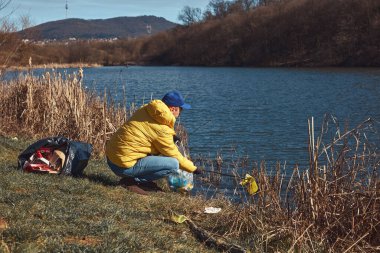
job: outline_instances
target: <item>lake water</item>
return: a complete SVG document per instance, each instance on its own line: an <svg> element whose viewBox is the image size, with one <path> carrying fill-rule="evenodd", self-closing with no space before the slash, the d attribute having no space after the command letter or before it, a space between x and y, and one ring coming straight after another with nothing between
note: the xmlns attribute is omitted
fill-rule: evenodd
<svg viewBox="0 0 380 253"><path fill-rule="evenodd" d="M268 162L285 161L289 164L302 164L308 161L307 145L308 141L308 118L314 116L316 128L321 125L325 113L331 113L343 124L346 119L352 127L370 117L380 120L380 69L332 69L242 68L173 67L106 67L84 69L84 82L89 87L96 87L101 93L106 88L119 95L118 99L122 98L122 85L126 88L127 102L134 102L139 105L153 98L160 98L168 91L175 89L181 91L193 108L182 113L180 120L187 128L190 138L191 153L214 156L218 152L227 157L244 155L256 161L264 160Z"/></svg>
<svg viewBox="0 0 380 253"><path fill-rule="evenodd" d="M128 105L131 101L141 106L152 98L161 98L168 91L176 89L182 92L187 102L192 105L192 109L184 111L179 120L187 128L190 138L191 154L215 157L216 152L227 158L246 156L251 160L272 163L277 161L286 162L291 166L295 164L307 164L308 160L307 146L308 142L308 118L314 116L316 129L321 125L324 114L329 113L337 117L342 124L347 120L352 127L370 117L380 121L380 69L351 69L329 68L315 69L281 68L227 68L191 67L105 67L84 69L84 84L90 89L96 89L102 95L105 89L110 90L116 100L123 101L123 86L125 86ZM79 69L65 69L69 73ZM34 74L39 74L43 70L35 70Z"/></svg>

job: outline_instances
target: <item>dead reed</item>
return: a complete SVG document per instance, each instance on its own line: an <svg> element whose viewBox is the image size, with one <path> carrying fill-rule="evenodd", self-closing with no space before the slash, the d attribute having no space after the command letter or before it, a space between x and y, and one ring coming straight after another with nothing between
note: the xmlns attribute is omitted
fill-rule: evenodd
<svg viewBox="0 0 380 253"><path fill-rule="evenodd" d="M374 129L374 121L369 119L350 130L342 131L334 117L326 116L319 135L316 139L313 118L309 122L309 145L310 163L308 168L302 168L295 166L291 175L287 175L281 164L277 164L273 171L269 171L264 162L257 164L253 164L249 171L256 179L260 191L251 197L241 191L240 196L245 202L239 209L225 214L223 219L216 220L213 224L214 231L225 236L242 239L258 251L319 252L378 252L380 248L380 183L379 175L380 159L378 152L378 134ZM218 163L216 158L214 162L203 163L211 170L216 172L209 175L203 182L211 182L215 185L222 184L224 175L215 176L227 165ZM370 141L371 134L376 139L374 143ZM238 171L240 163L231 172ZM240 182L238 174L235 181Z"/></svg>
<svg viewBox="0 0 380 253"><path fill-rule="evenodd" d="M0 85L0 131L7 135L17 134L29 138L37 138L61 135L73 139L92 143L96 154L102 154L105 143L109 135L123 122L127 119L129 112L125 105L116 104L112 99L108 99L108 92L105 90L102 98L93 92L85 89L82 84L83 74L83 70L79 69L78 73L68 74L61 74L53 70L44 74L40 77L33 76L29 69L28 73L8 82L3 81Z"/></svg>

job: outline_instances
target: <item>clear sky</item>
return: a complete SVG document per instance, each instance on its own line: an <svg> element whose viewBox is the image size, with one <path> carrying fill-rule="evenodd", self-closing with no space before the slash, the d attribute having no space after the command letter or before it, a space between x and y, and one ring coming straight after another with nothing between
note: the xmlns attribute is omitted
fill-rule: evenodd
<svg viewBox="0 0 380 253"><path fill-rule="evenodd" d="M182 8L187 5L191 7L201 8L203 12L210 1L211 0L67 0L68 4L67 18L98 19L103 19L124 16L129 16L152 15L165 18L170 21L178 23L177 17ZM34 25L50 21L60 20L66 18L66 0L11 0L11 4L4 10L2 10L0 14L4 14L12 12L11 16L15 21L21 16L28 16Z"/></svg>

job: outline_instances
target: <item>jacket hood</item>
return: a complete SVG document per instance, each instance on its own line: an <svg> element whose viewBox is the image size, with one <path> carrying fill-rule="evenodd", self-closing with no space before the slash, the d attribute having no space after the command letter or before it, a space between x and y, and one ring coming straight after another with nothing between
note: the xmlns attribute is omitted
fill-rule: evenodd
<svg viewBox="0 0 380 253"><path fill-rule="evenodd" d="M152 100L146 107L146 109L149 115L156 121L161 124L167 125L168 126L172 128L174 128L175 120L176 120L174 116L165 103L160 100Z"/></svg>

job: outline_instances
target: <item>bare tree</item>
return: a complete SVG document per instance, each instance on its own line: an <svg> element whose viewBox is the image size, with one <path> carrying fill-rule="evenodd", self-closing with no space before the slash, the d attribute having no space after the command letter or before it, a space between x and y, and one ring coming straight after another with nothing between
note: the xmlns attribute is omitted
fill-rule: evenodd
<svg viewBox="0 0 380 253"><path fill-rule="evenodd" d="M0 0L0 68L6 68L9 64L9 63L16 54L17 50L20 48L21 44L20 40L16 34L17 28L14 22L9 21L9 17L13 12L8 13L4 15L1 14L4 13L4 9L10 4L11 0Z"/></svg>
<svg viewBox="0 0 380 253"><path fill-rule="evenodd" d="M32 22L29 15L24 15L26 14L19 16L19 23L21 30L24 30L31 27L32 26Z"/></svg>
<svg viewBox="0 0 380 253"><path fill-rule="evenodd" d="M281 2L281 0L257 0L257 5L268 5Z"/></svg>
<svg viewBox="0 0 380 253"><path fill-rule="evenodd" d="M7 5L12 1L10 0L0 0L0 10L5 9L3 8L7 7Z"/></svg>
<svg viewBox="0 0 380 253"><path fill-rule="evenodd" d="M193 8L189 6L185 6L181 11L179 15L178 16L178 20L182 22L186 25L190 25L199 22L201 19L202 14L200 8Z"/></svg>
<svg viewBox="0 0 380 253"><path fill-rule="evenodd" d="M230 1L228 8L228 13L243 12L247 12L251 9L255 7L257 0L236 0L231 2Z"/></svg>
<svg viewBox="0 0 380 253"><path fill-rule="evenodd" d="M0 0L0 77L2 72L1 69L3 64L3 53L1 53L5 50L3 49L6 38L6 34L8 29L9 29L8 25L9 26L5 16L3 15L2 15L1 11L7 7L11 0Z"/></svg>
<svg viewBox="0 0 380 253"><path fill-rule="evenodd" d="M254 7L256 5L257 5L258 0L236 0L235 3L241 6L242 10L244 11L248 11Z"/></svg>
<svg viewBox="0 0 380 253"><path fill-rule="evenodd" d="M231 2L223 0L211 0L208 5L207 8L209 9L205 12L209 11L207 12L211 13L214 17L218 18L222 18L228 15L229 6L231 5Z"/></svg>

